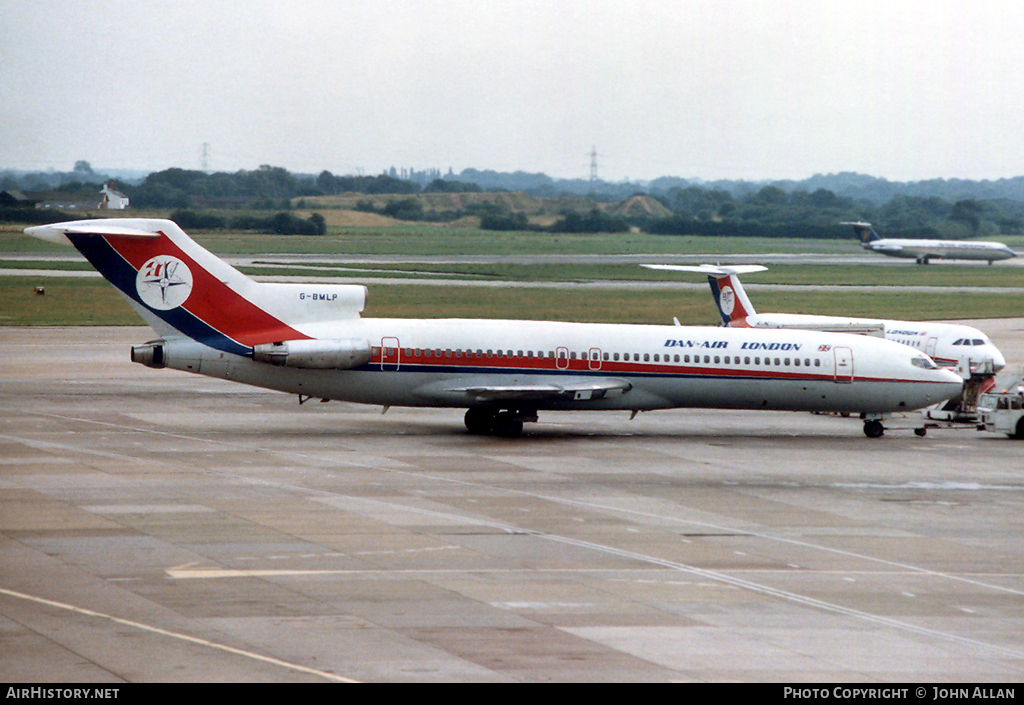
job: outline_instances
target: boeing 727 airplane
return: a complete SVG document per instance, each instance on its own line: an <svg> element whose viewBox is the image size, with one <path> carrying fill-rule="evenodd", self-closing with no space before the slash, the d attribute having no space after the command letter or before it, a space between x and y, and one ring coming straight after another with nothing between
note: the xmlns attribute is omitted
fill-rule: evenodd
<svg viewBox="0 0 1024 705"><path fill-rule="evenodd" d="M72 244L113 284L160 337L132 348L131 360L152 367L177 369L313 398L381 405L466 408L465 425L473 433L515 436L542 410L625 410L633 412L679 407L849 412L863 415L867 436L882 436L886 414L924 407L959 395L963 381L919 351L890 341L854 335L805 331L493 320L361 318L367 290L359 285L255 282L195 243L173 221L152 219L100 219L31 227L26 232L41 239Z"/></svg>
<svg viewBox="0 0 1024 705"><path fill-rule="evenodd" d="M918 264L928 265L930 259L986 260L990 266L993 261L1016 257L1016 253L1004 244L998 242L982 241L941 240L882 238L873 230L870 223L862 222L841 223L851 225L859 237L864 248L885 255L904 258L914 258Z"/></svg>

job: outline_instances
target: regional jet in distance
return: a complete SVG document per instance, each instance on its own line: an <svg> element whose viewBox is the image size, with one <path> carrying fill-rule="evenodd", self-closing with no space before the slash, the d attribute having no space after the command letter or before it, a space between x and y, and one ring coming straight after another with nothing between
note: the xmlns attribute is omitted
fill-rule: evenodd
<svg viewBox="0 0 1024 705"><path fill-rule="evenodd" d="M859 237L864 248L885 255L904 258L914 258L918 264L928 265L930 259L985 260L990 265L997 260L1002 260L1017 257L1016 253L1003 243L989 241L908 239L890 238L884 239L877 235L869 222L844 222L843 225L851 225Z"/></svg>
<svg viewBox="0 0 1024 705"><path fill-rule="evenodd" d="M683 407L739 409L848 412L862 415L868 437L882 436L887 414L925 407L959 395L963 380L922 353L891 341L849 334L808 331L499 320L361 318L367 291L362 285L255 282L194 242L173 221L154 219L97 219L31 227L26 232L41 239L73 244L127 299L160 338L132 347L131 360L155 368L173 368L312 398L380 405L466 408L465 425L473 433L515 436L542 410L623 410L633 412Z"/></svg>

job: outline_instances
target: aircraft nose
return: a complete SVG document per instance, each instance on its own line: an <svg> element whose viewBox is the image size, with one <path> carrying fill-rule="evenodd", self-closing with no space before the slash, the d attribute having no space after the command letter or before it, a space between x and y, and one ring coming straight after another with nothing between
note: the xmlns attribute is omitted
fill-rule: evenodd
<svg viewBox="0 0 1024 705"><path fill-rule="evenodd" d="M1004 368L1006 364L1005 358L995 346L991 346L993 368L994 372L998 372Z"/></svg>
<svg viewBox="0 0 1024 705"><path fill-rule="evenodd" d="M959 386L962 389L964 382L963 378L958 374L952 370L947 368L942 368L938 371L940 374L940 381L944 383L955 384Z"/></svg>

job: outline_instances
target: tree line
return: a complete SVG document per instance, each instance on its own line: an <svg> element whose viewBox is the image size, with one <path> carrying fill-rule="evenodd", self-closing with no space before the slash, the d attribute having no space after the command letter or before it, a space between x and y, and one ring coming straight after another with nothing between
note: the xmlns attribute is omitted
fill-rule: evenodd
<svg viewBox="0 0 1024 705"><path fill-rule="evenodd" d="M1024 188L1021 197L957 198L896 193L884 201L852 195L842 195L820 184L836 183L848 193L862 193L892 183L856 174L820 176L801 182L778 182L756 188L749 182L717 182L713 184L693 184L683 179L657 178L644 189L620 183L614 194L622 200L638 193L657 200L672 213L667 218L648 215L621 216L609 213L608 193L590 195L592 207L563 212L555 224L544 228L530 222L524 213L486 201L454 209L427 209L418 194L501 191L503 182L514 183L527 193L557 191L563 183L541 174L504 174L470 169L422 184L388 174L337 176L326 170L317 175L299 174L265 164L256 170L212 173L174 168L149 174L137 185L112 181L112 185L130 197L132 207L175 210L192 223L205 218L206 225L191 225L198 228L269 229L273 232L300 232L318 225L305 219L284 217L298 198L347 193L396 196L379 206L367 197L355 207L407 221L448 222L469 215L478 216L485 230L547 230L555 232L621 232L633 227L657 234L725 235L828 238L849 237L850 229L837 225L840 221L867 220L881 233L898 237L958 238L1024 233ZM61 188L61 192L98 192L102 184L90 180L98 176L86 162L78 162ZM1018 179L995 182L942 182L948 193L961 193L965 183L971 183L984 194L1014 193ZM242 209L279 211L271 217L200 215L200 211ZM24 214L25 222L38 222L41 216ZM0 218L8 220L21 217L6 211ZM798 187L818 183L813 190Z"/></svg>

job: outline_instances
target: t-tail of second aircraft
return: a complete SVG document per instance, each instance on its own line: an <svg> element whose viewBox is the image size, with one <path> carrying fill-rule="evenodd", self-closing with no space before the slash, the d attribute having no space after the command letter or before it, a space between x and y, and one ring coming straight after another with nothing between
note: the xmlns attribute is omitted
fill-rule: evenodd
<svg viewBox="0 0 1024 705"><path fill-rule="evenodd" d="M865 244L882 239L873 229L870 223L864 222L842 222L841 225L848 225L852 226L860 241Z"/></svg>
<svg viewBox="0 0 1024 705"><path fill-rule="evenodd" d="M366 299L366 289L361 285L258 283L194 242L173 221L158 219L98 219L60 223L29 228L25 232L49 241L73 245L109 281L126 297L135 310L163 337L188 338L225 353L250 356L287 342L308 346L317 337L318 323L358 318Z"/></svg>
<svg viewBox="0 0 1024 705"><path fill-rule="evenodd" d="M747 319L756 313L740 282L737 275L747 273L765 271L766 267L758 265L739 265L725 266L704 264L698 266L676 265L653 265L643 264L645 268L673 271L686 271L706 274L724 326L731 327L751 327Z"/></svg>

